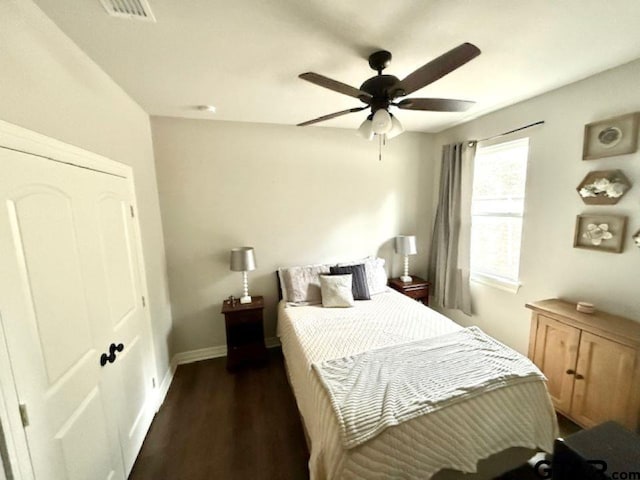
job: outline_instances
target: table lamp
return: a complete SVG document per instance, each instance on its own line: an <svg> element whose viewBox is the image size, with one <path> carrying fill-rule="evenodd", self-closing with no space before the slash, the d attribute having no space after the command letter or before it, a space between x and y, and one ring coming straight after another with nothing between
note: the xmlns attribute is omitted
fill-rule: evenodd
<svg viewBox="0 0 640 480"><path fill-rule="evenodd" d="M253 247L240 247L231 249L230 262L230 271L239 271L243 272L243 295L240 299L240 303L243 304L251 303L252 299L248 292L248 271L256 270L256 265Z"/></svg>
<svg viewBox="0 0 640 480"><path fill-rule="evenodd" d="M399 254L404 255L404 275L400 277L400 280L405 283L409 283L412 281L412 277L409 276L409 261L408 256L417 254L416 244L416 240L415 236L409 235L402 235L395 237L395 252Z"/></svg>

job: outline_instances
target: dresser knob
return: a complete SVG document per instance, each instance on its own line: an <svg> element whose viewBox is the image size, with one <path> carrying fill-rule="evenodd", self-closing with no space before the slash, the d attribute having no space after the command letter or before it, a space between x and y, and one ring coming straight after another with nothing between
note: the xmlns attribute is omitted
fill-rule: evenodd
<svg viewBox="0 0 640 480"><path fill-rule="evenodd" d="M575 370L569 369L566 372L566 374L573 375L576 373Z"/></svg>
<svg viewBox="0 0 640 480"><path fill-rule="evenodd" d="M577 379L575 380L583 380L584 378L584 376L580 374L576 374L575 378Z"/></svg>

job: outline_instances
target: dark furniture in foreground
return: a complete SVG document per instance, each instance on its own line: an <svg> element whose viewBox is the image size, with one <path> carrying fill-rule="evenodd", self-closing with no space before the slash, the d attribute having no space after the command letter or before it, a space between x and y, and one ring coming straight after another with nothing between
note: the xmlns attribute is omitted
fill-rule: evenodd
<svg viewBox="0 0 640 480"><path fill-rule="evenodd" d="M617 423L610 421L587 430L583 430L569 436L565 439L556 439L554 446L554 453L551 467L553 480L631 479L635 478L640 479L640 436L625 429Z"/></svg>

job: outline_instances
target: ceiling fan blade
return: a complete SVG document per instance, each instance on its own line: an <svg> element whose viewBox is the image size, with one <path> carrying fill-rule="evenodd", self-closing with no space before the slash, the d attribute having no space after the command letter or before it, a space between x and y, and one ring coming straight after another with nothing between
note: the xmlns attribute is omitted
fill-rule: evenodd
<svg viewBox="0 0 640 480"><path fill-rule="evenodd" d="M363 107L359 107L341 111L319 117L315 119L304 122L297 124L297 126L304 126L317 123L335 118L349 113L358 112L363 110L369 108L367 105Z"/></svg>
<svg viewBox="0 0 640 480"><path fill-rule="evenodd" d="M471 43L464 43L424 65L409 75L400 82L405 96L408 95L425 86L432 83L460 67L474 58L481 53L480 49Z"/></svg>
<svg viewBox="0 0 640 480"><path fill-rule="evenodd" d="M434 98L409 98L394 104L392 104L402 109L428 111L453 112L462 112L467 110L476 103L472 101Z"/></svg>
<svg viewBox="0 0 640 480"><path fill-rule="evenodd" d="M372 96L368 93L343 83L313 72L308 72L299 75L299 78L336 92L360 99L366 103L370 103Z"/></svg>

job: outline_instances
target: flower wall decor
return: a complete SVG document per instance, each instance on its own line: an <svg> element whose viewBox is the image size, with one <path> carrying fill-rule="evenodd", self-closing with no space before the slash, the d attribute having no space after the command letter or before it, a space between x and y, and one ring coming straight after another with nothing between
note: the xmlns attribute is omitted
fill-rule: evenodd
<svg viewBox="0 0 640 480"><path fill-rule="evenodd" d="M616 253L622 253L627 221L627 216L605 215L577 215L574 239L574 247L598 250Z"/></svg>
<svg viewBox="0 0 640 480"><path fill-rule="evenodd" d="M638 230L632 237L636 246L636 247L640 248L640 230Z"/></svg>
<svg viewBox="0 0 640 480"><path fill-rule="evenodd" d="M627 178L621 170L603 170L601 171L593 171L586 175L576 189L585 204L596 205L609 205L616 204L626 193L631 188L631 184Z"/></svg>
<svg viewBox="0 0 640 480"><path fill-rule="evenodd" d="M613 234L609 232L609 228L608 224L602 224L598 225L594 224L587 224L587 231L582 234L582 238L589 240L594 245L600 245L603 240L609 240L613 238Z"/></svg>

